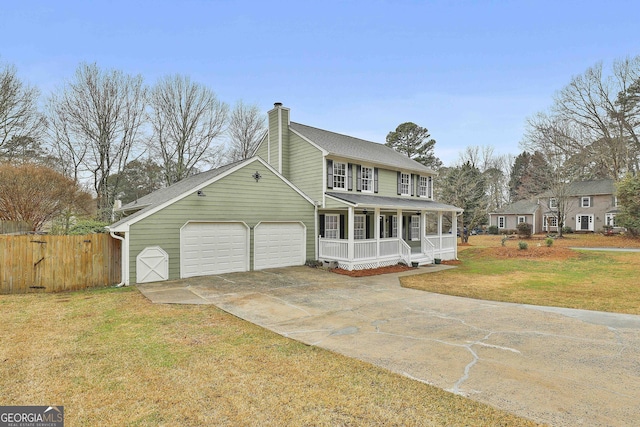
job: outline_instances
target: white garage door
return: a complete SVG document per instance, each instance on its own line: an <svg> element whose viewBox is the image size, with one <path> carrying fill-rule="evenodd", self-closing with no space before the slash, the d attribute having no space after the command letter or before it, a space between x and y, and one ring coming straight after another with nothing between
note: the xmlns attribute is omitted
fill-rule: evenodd
<svg viewBox="0 0 640 427"><path fill-rule="evenodd" d="M256 225L254 232L254 270L269 268L284 267L304 264L306 257L306 234L304 225L299 222L272 223L266 222Z"/></svg>
<svg viewBox="0 0 640 427"><path fill-rule="evenodd" d="M205 223L195 222L186 224L181 231L181 277L188 277L247 271L249 263L248 258L249 254L248 245L248 227L242 222L216 223Z"/></svg>

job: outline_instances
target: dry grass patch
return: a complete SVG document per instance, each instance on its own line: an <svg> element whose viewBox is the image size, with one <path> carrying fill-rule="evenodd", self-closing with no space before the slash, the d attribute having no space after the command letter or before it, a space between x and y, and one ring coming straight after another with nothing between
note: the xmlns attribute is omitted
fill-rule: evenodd
<svg viewBox="0 0 640 427"><path fill-rule="evenodd" d="M627 248L640 248L640 239L622 235L612 235L606 236L599 233L588 233L586 234L576 233L565 234L563 238L554 239L553 247L589 247L593 248L602 247ZM494 247L501 246L502 236L498 235L478 235L476 236L470 236L468 245L459 245L457 249L462 250L473 247ZM535 235L530 239L525 239L530 248L539 244L543 246L547 235ZM517 236L510 236L506 243L507 246L516 246L519 240Z"/></svg>
<svg viewBox="0 0 640 427"><path fill-rule="evenodd" d="M640 288L636 275L640 268L640 253L625 253L577 251L562 247L530 247L522 251L512 242L506 246L471 247L458 253L461 262L457 269L401 278L403 286L438 293L488 300L583 309L633 314L640 314Z"/></svg>
<svg viewBox="0 0 640 427"><path fill-rule="evenodd" d="M0 296L0 322L3 326L0 354L0 385L3 405L64 405L67 424L73 426L118 425L150 426L165 425L197 426L302 425L326 426L349 425L415 425L530 426L532 422L389 372L368 364L290 340L233 317L211 306L153 305L134 289L109 289L74 293Z"/></svg>

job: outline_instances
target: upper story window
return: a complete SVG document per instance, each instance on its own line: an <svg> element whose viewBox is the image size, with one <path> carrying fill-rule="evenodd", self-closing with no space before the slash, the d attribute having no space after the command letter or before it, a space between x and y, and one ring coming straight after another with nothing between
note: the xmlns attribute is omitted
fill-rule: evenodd
<svg viewBox="0 0 640 427"><path fill-rule="evenodd" d="M346 163L344 163L333 161L333 189L346 189L347 175L347 167Z"/></svg>
<svg viewBox="0 0 640 427"><path fill-rule="evenodd" d="M366 192L374 192L374 168L362 166L360 171L361 177L361 191Z"/></svg>
<svg viewBox="0 0 640 427"><path fill-rule="evenodd" d="M399 191L401 195L410 195L410 174L401 173L400 175L399 190L401 191Z"/></svg>
<svg viewBox="0 0 640 427"><path fill-rule="evenodd" d="M557 209L558 205L557 200L556 198L550 198L549 201L549 207L552 209Z"/></svg>
<svg viewBox="0 0 640 427"><path fill-rule="evenodd" d="M419 196L424 197L432 198L432 177L430 177L420 176L419 185Z"/></svg>
<svg viewBox="0 0 640 427"><path fill-rule="evenodd" d="M587 208L591 206L591 198L589 197L581 197L581 207L583 208Z"/></svg>

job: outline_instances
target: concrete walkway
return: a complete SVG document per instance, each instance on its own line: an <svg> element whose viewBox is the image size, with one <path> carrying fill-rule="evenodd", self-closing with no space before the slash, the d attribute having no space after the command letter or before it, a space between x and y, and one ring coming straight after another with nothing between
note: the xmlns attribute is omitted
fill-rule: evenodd
<svg viewBox="0 0 640 427"><path fill-rule="evenodd" d="M640 316L624 315L483 301L442 295L402 288L396 274L354 279L317 269L296 267L256 272L240 273L142 285L138 288L155 303L213 304L232 314L291 338L363 360L409 377L540 422L558 426L637 426L640 422ZM448 267L419 268L420 273Z"/></svg>

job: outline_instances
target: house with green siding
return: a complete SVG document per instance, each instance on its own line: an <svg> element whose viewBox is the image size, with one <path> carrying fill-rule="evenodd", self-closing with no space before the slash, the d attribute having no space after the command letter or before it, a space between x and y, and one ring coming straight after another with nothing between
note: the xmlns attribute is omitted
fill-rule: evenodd
<svg viewBox="0 0 640 427"><path fill-rule="evenodd" d="M434 201L435 171L381 144L320 129L290 121L290 110L277 103L268 113L268 129L252 158L199 174L157 191L119 209L125 216L108 228L112 236L123 241L123 279L128 284L299 265L308 260L328 261L346 269L363 269L402 263L427 264L437 259L455 259L457 255L456 237L448 231L457 229L457 218L462 209Z"/></svg>

